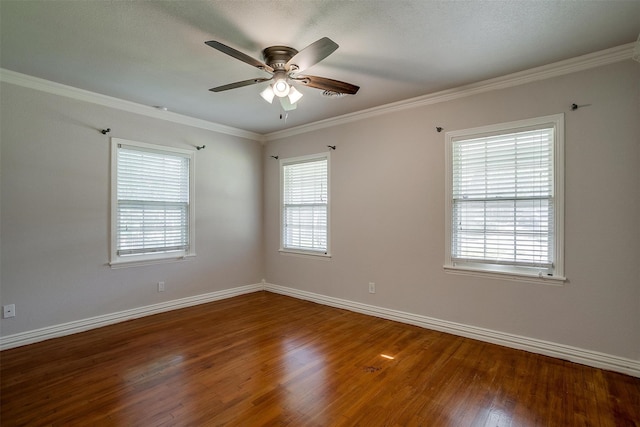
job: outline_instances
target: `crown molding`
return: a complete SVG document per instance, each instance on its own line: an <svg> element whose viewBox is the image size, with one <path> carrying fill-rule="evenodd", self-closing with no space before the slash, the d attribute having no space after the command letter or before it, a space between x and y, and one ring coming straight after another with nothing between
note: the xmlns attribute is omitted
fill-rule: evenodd
<svg viewBox="0 0 640 427"><path fill-rule="evenodd" d="M159 110L153 107L81 89L5 69L0 68L0 81L73 99L150 117L189 126L256 141L264 143L264 136L260 134L220 124L179 114L172 112Z"/></svg>
<svg viewBox="0 0 640 427"><path fill-rule="evenodd" d="M153 107L100 94L69 86L9 70L0 68L0 81L50 93L146 116L238 137L244 138L262 143L349 123L382 115L444 102L560 76L614 63L632 58L636 41L627 44L511 74L384 105L267 134L261 134L171 112L159 110Z"/></svg>
<svg viewBox="0 0 640 427"><path fill-rule="evenodd" d="M515 73L421 96L376 107L284 130L270 133L264 135L265 141L271 141L357 121L382 115L458 99L491 91L512 87L590 69L618 62L632 58L635 42L546 65Z"/></svg>

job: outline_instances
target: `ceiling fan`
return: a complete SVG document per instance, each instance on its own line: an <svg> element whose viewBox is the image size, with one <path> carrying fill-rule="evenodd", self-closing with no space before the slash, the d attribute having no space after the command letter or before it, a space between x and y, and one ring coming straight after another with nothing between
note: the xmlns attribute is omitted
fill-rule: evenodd
<svg viewBox="0 0 640 427"><path fill-rule="evenodd" d="M331 95L356 94L360 87L349 83L322 77L298 74L323 60L336 50L339 46L329 38L325 37L318 40L300 51L287 46L273 46L265 48L262 52L264 62L253 58L237 50L217 41L208 41L204 43L209 46L272 75L270 78L256 78L223 85L210 89L210 91L219 92L269 81L274 81L260 94L267 102L272 103L275 96L279 97L282 106L285 111L296 109L296 102L304 95L295 88L293 84L300 84L322 90Z"/></svg>

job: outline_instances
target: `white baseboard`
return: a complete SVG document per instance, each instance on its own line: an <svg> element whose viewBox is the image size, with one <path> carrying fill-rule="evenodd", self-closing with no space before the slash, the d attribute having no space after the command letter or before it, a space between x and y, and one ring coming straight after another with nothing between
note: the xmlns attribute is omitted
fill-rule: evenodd
<svg viewBox="0 0 640 427"><path fill-rule="evenodd" d="M300 290L267 283L264 283L264 290L351 311L435 330L469 338L557 358L589 366L622 373L636 377L640 377L640 361L620 357L598 352L565 345L467 325L361 303L322 295Z"/></svg>
<svg viewBox="0 0 640 427"><path fill-rule="evenodd" d="M137 318L233 297L263 290L342 309L413 325L491 343L557 358L594 367L622 373L640 378L640 361L620 357L565 345L472 326L337 298L263 282L262 283L243 286L165 302L48 327L7 336L0 338L0 350L8 349L89 330Z"/></svg>
<svg viewBox="0 0 640 427"><path fill-rule="evenodd" d="M118 312L47 327L39 329L11 335L0 338L0 350L8 349L50 339L64 336L97 328L133 319L219 300L263 290L265 285L259 284L248 285L179 299Z"/></svg>

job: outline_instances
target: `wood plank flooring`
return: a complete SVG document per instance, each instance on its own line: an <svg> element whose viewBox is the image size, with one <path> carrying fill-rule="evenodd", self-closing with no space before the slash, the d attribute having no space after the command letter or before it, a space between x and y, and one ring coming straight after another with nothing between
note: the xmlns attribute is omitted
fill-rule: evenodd
<svg viewBox="0 0 640 427"><path fill-rule="evenodd" d="M139 319L103 328L0 352L0 397L2 426L380 426L640 426L640 379L516 350L337 309L266 292L260 292Z"/></svg>

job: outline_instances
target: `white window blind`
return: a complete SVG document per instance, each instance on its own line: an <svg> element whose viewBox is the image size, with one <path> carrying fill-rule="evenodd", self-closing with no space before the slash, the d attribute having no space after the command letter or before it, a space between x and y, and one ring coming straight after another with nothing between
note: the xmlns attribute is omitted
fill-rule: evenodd
<svg viewBox="0 0 640 427"><path fill-rule="evenodd" d="M188 253L190 242L190 155L175 152L158 150L122 144L117 145L116 189L115 236L117 256L122 257L141 254L176 253Z"/></svg>
<svg viewBox="0 0 640 427"><path fill-rule="evenodd" d="M327 253L328 247L328 157L324 155L321 157L284 160L282 166L282 249Z"/></svg>
<svg viewBox="0 0 640 427"><path fill-rule="evenodd" d="M555 258L554 159L554 127L548 125L542 128L486 136L475 138L453 140L451 158L452 177L451 262L478 262L489 264L539 268L551 274Z"/></svg>

